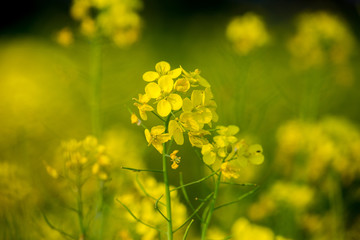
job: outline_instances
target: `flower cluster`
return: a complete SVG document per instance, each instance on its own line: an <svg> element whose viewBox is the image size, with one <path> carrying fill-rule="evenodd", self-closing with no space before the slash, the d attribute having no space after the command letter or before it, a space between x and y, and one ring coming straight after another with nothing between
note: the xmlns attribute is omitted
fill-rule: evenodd
<svg viewBox="0 0 360 240"><path fill-rule="evenodd" d="M46 169L49 175L55 178L62 177L72 179L79 176L89 174L95 175L101 180L108 180L110 176L110 168L111 164L110 159L106 153L105 147L99 144L96 138L91 136L87 136L83 141L71 140L67 142L63 142L61 148L64 164L65 168L63 173L59 173L56 169L46 164Z"/></svg>
<svg viewBox="0 0 360 240"><path fill-rule="evenodd" d="M342 119L328 117L317 123L309 123L298 121L291 121L281 127L278 131L277 136L278 140L277 165L281 173L302 181L321 182L325 173L330 169L340 175L344 183L350 183L359 176L360 170L360 160L359 156L360 142L360 134L358 129L353 125L347 121Z"/></svg>
<svg viewBox="0 0 360 240"><path fill-rule="evenodd" d="M120 47L125 47L131 45L138 40L141 26L141 20L137 12L142 6L141 2L137 0L74 0L71 9L71 16L76 20L80 22L80 29L81 33L88 37L94 37L97 33L107 37Z"/></svg>
<svg viewBox="0 0 360 240"><path fill-rule="evenodd" d="M139 95L134 104L138 108L139 114L142 120L148 120L148 113L151 113L161 119L166 124L154 126L150 129L145 128L145 136L148 144L153 146L162 154L164 150L163 144L171 140L181 146L184 142L184 134L187 134L189 141L193 147L201 148L204 163L217 169L221 168L225 177L237 177L237 173L240 167L245 167L248 163L257 164L261 164L264 159L261 146L257 144L248 146L244 140L239 140L235 136L239 131L239 127L231 125L227 127L223 126L213 126L213 123L218 122L218 116L216 112L217 105L212 94L210 84L200 74L199 69L189 73L181 67L172 70L169 63L162 61L155 65L155 71L148 71L143 74L143 80L149 83L145 87L145 93ZM181 158L176 156L177 150L169 155L173 163L172 168L177 168ZM132 114L131 121L139 125L139 119ZM209 141L213 132L218 133L213 138L213 142Z"/></svg>
<svg viewBox="0 0 360 240"><path fill-rule="evenodd" d="M348 63L350 56L354 50L355 42L353 35L342 20L337 16L322 11L318 12L301 14L297 21L297 32L290 40L288 44L289 50L293 56L294 63L297 67L306 69L315 66L320 66L326 64L343 65Z"/></svg>
<svg viewBox="0 0 360 240"><path fill-rule="evenodd" d="M250 12L240 17L235 17L228 25L226 31L226 35L228 39L232 44L237 53L241 55L246 55L254 49L258 47L262 47L268 43L270 38L266 28L265 24L261 18L262 17Z"/></svg>
<svg viewBox="0 0 360 240"><path fill-rule="evenodd" d="M137 183L131 191L131 193L125 193L116 197L116 198L133 210L133 214L143 221L147 223L162 229L164 228L163 219L158 213L154 206L156 199L163 195L164 184L158 182L151 176L145 174L139 178ZM174 217L174 226L176 227L182 224L187 216L186 206L180 202L180 199L176 191L172 192L171 197L173 204L172 213ZM132 228L135 224L135 232L143 238L140 239L157 239L159 236L159 232L138 222L134 223L136 220L129 214L126 215L131 224ZM166 212L164 199L158 202L159 211Z"/></svg>
<svg viewBox="0 0 360 240"><path fill-rule="evenodd" d="M273 214L280 206L284 206L288 207L292 209L298 213L302 213L307 210L309 206L313 203L313 199L315 198L315 190L311 187L307 185L290 183L283 181L278 181L273 184L269 190L263 193L260 197L259 201L252 204L248 211L249 217L253 220L261 220Z"/></svg>

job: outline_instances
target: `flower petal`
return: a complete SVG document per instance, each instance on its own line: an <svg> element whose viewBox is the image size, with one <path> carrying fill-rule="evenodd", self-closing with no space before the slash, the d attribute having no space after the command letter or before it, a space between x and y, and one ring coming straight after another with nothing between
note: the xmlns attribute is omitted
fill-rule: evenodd
<svg viewBox="0 0 360 240"><path fill-rule="evenodd" d="M177 80L176 81L174 87L176 91L183 92L187 92L190 88L190 83L188 79L182 78Z"/></svg>
<svg viewBox="0 0 360 240"><path fill-rule="evenodd" d="M151 144L152 138L152 137L149 130L147 129L145 129L145 136L148 143Z"/></svg>
<svg viewBox="0 0 360 240"><path fill-rule="evenodd" d="M168 71L168 75L172 77L174 79L180 76L182 72L182 69L181 68L177 68L175 69L174 69L169 72Z"/></svg>
<svg viewBox="0 0 360 240"><path fill-rule="evenodd" d="M169 115L171 111L171 105L167 100L163 99L159 101L157 105L157 111L160 116L165 117Z"/></svg>
<svg viewBox="0 0 360 240"><path fill-rule="evenodd" d="M142 77L144 81L151 82L152 82L154 81L160 77L159 73L158 73L154 71L147 71L149 72L145 72Z"/></svg>
<svg viewBox="0 0 360 240"><path fill-rule="evenodd" d="M195 90L192 92L191 99L193 106L194 107L198 106L202 104L202 99L203 95L201 90Z"/></svg>
<svg viewBox="0 0 360 240"><path fill-rule="evenodd" d="M155 98L155 99L159 97L161 94L161 90L159 86L159 85L154 82L150 82L152 83L147 84L145 88L146 95L150 97L151 98Z"/></svg>
<svg viewBox="0 0 360 240"><path fill-rule="evenodd" d="M158 81L159 86L163 92L168 93L170 93L172 90L174 85L174 81L173 80L170 76L166 75L161 77L160 77Z"/></svg>
<svg viewBox="0 0 360 240"><path fill-rule="evenodd" d="M161 125L157 125L159 126L155 126L151 128L151 134L155 136L161 135L161 134L165 132L165 127Z"/></svg>
<svg viewBox="0 0 360 240"><path fill-rule="evenodd" d="M205 164L210 165L211 165L215 162L216 158L216 153L212 152L209 153L205 155L203 155L203 160Z"/></svg>
<svg viewBox="0 0 360 240"><path fill-rule="evenodd" d="M182 107L183 103L182 97L177 94L170 94L167 99L170 103L172 108L172 110L178 110Z"/></svg>
<svg viewBox="0 0 360 240"><path fill-rule="evenodd" d="M158 62L155 67L156 71L161 74L165 74L170 71L170 64L164 61L160 61L162 62Z"/></svg>

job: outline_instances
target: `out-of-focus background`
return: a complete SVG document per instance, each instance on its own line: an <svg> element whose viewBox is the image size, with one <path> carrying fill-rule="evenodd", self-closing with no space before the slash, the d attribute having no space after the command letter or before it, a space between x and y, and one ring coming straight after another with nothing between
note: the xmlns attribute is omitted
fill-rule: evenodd
<svg viewBox="0 0 360 240"><path fill-rule="evenodd" d="M149 235L146 227L132 227L134 222L123 209L114 202L114 196L141 195L136 176L155 190L154 184L161 185L161 178L156 175L137 174L120 170L120 166L161 169L160 156L153 147L148 147L141 127L131 125L128 107L134 110L132 98L145 91L142 73L154 69L155 64L162 60L168 61L173 68L180 66L190 70L199 69L210 84L218 106L219 124L224 125L234 124L240 127L241 137L263 146L265 161L262 165L243 170L237 183L251 182L262 186L259 190L238 204L227 207L215 214L209 234L209 239L270 239L280 235L288 239L337 240L360 240L360 110L360 59L359 44L360 2L355 0L339 1L270 1L266 0L246 1L157 0L144 2L123 0L121 4L133 6L136 16L131 15L134 31L116 37L104 24L104 41L99 59L101 80L98 93L100 122L101 128L97 141L104 145L111 160L113 172L105 200L107 225L102 239L158 239L157 235ZM49 175L49 166L60 165L61 143L74 139L79 141L92 134L92 79L94 63L92 29L91 22L75 9L74 3L95 2L94 6L88 7L89 17L96 15L96 6L103 1L36 0L32 1L9 1L2 3L3 12L0 19L0 239L61 239L65 237L53 228L65 229L77 236L76 216L65 208L73 204L68 188ZM201 178L204 171L203 163L195 155L187 140L181 148L181 166L170 174L170 184L179 185L179 171L187 182ZM239 196L252 188L233 186L222 186L219 201L224 203ZM176 201L180 204L178 219L184 219L192 213L179 191ZM188 188L189 198L196 205L195 197L202 198L208 189L202 185ZM199 223L194 223L188 239L199 239Z"/></svg>

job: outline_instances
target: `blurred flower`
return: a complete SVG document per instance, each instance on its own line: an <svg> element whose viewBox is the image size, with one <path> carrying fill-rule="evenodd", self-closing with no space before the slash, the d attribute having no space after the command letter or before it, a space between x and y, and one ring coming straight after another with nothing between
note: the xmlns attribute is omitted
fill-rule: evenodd
<svg viewBox="0 0 360 240"><path fill-rule="evenodd" d="M235 17L228 25L226 31L226 35L228 39L233 45L236 52L241 55L247 55L256 48L261 47L268 43L270 38L265 26L265 24L261 18L261 17L253 13L249 12L240 17Z"/></svg>
<svg viewBox="0 0 360 240"><path fill-rule="evenodd" d="M142 23L137 11L141 9L142 5L140 1L136 0L74 0L71 9L71 16L76 20L80 22L80 30L85 36L92 37L98 34L100 34L112 40L118 47L126 47L132 44L138 40Z"/></svg>
<svg viewBox="0 0 360 240"><path fill-rule="evenodd" d="M73 34L69 28L68 27L64 27L64 28L57 32L56 37L56 41L61 45L66 47L70 46L73 42L74 41Z"/></svg>
<svg viewBox="0 0 360 240"><path fill-rule="evenodd" d="M322 11L318 12L310 13L304 13L299 16L297 20L297 31L293 37L288 41L288 48L293 58L292 60L295 67L302 70L326 65L326 64L330 64L334 66L338 82L348 85L351 83L352 77L351 69L347 68L347 75L343 75L344 69L349 64L351 56L355 50L355 40L353 35L344 21L336 15Z"/></svg>
<svg viewBox="0 0 360 240"><path fill-rule="evenodd" d="M328 117L316 123L307 123L299 121L291 121L280 127L277 133L278 148L277 153L277 166L282 173L286 175L290 175L298 179L309 181L320 181L326 172L330 168L341 176L344 183L350 183L360 172L360 159L359 155L360 143L360 132L356 127L346 120L332 117Z"/></svg>

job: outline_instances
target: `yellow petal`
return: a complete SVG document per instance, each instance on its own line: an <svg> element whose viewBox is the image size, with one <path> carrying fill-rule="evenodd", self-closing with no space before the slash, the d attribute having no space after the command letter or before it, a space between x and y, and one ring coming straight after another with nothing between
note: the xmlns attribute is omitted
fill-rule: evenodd
<svg viewBox="0 0 360 240"><path fill-rule="evenodd" d="M164 93L170 93L172 91L174 83L173 79L170 76L166 75L161 77L160 77L158 81L159 86Z"/></svg>
<svg viewBox="0 0 360 240"><path fill-rule="evenodd" d="M255 165L259 165L263 163L264 161L264 156L261 154L255 154L257 155L253 155L249 157L249 161L253 164Z"/></svg>
<svg viewBox="0 0 360 240"><path fill-rule="evenodd" d="M170 94L167 99L170 103L172 108L172 110L178 110L182 107L183 103L182 97L177 94Z"/></svg>
<svg viewBox="0 0 360 240"><path fill-rule="evenodd" d="M155 99L159 97L161 94L161 90L159 86L159 85L154 82L150 82L152 83L147 84L145 88L146 95L150 97L151 98L155 98Z"/></svg>
<svg viewBox="0 0 360 240"><path fill-rule="evenodd" d="M183 101L183 105L182 108L184 112L191 112L193 108L193 106L192 102L189 98L185 98Z"/></svg>
<svg viewBox="0 0 360 240"><path fill-rule="evenodd" d="M239 131L239 127L238 127L234 125L230 125L229 124L228 129L227 135L234 135L238 133Z"/></svg>
<svg viewBox="0 0 360 240"><path fill-rule="evenodd" d="M205 164L210 165L211 165L215 162L216 158L216 153L212 152L209 153L205 155L203 155L203 160Z"/></svg>
<svg viewBox="0 0 360 240"><path fill-rule="evenodd" d="M162 154L163 152L163 144L161 143L153 142L153 145L157 150L158 151Z"/></svg>
<svg viewBox="0 0 360 240"><path fill-rule="evenodd" d="M177 132L176 130L173 136L176 143L176 144L181 145L183 145L184 141L184 139L183 132L178 129Z"/></svg>
<svg viewBox="0 0 360 240"><path fill-rule="evenodd" d="M192 103L194 107L198 106L202 104L202 99L203 95L201 90L195 90L192 92L191 99Z"/></svg>
<svg viewBox="0 0 360 240"><path fill-rule="evenodd" d="M149 82L155 81L155 80L159 78L160 74L159 76L159 73L152 71L147 71L149 72L145 72L142 77L143 77L143 80Z"/></svg>
<svg viewBox="0 0 360 240"><path fill-rule="evenodd" d="M211 144L205 144L207 145L203 145L201 151L202 155L205 155L210 153L213 149L213 145Z"/></svg>
<svg viewBox="0 0 360 240"><path fill-rule="evenodd" d="M173 120L170 120L168 127L168 131L170 135L171 136L172 136L179 126L178 125L177 121Z"/></svg>
<svg viewBox="0 0 360 240"><path fill-rule="evenodd" d="M185 79L186 78L182 78L177 80L176 81L174 87L176 91L183 92L187 92L190 88L190 84L189 80Z"/></svg>
<svg viewBox="0 0 360 240"><path fill-rule="evenodd" d="M165 117L169 115L171 111L171 105L167 100L163 99L159 101L157 105L157 111L160 116Z"/></svg>
<svg viewBox="0 0 360 240"><path fill-rule="evenodd" d="M165 127L161 125L157 125L159 126L155 126L151 128L151 134L155 136L160 135L165 132Z"/></svg>
<svg viewBox="0 0 360 240"><path fill-rule="evenodd" d="M149 130L147 129L145 129L145 135L146 139L149 144L151 143L152 137Z"/></svg>
<svg viewBox="0 0 360 240"><path fill-rule="evenodd" d="M181 68L177 68L172 70L166 75L168 75L172 78L174 79L180 76L182 72Z"/></svg>
<svg viewBox="0 0 360 240"><path fill-rule="evenodd" d="M142 103L148 103L150 101L150 97L146 94L139 94L139 102Z"/></svg>
<svg viewBox="0 0 360 240"><path fill-rule="evenodd" d="M170 140L171 139L170 134L160 134L162 135L158 135L157 138L157 142L160 143L164 143Z"/></svg>
<svg viewBox="0 0 360 240"><path fill-rule="evenodd" d="M156 71L161 74L165 74L170 71L170 64L164 61L160 61L162 62L157 63L155 67Z"/></svg>
<svg viewBox="0 0 360 240"><path fill-rule="evenodd" d="M142 119L146 121L147 120L147 116L146 111L141 111L143 110L139 109L139 113L141 118Z"/></svg>
<svg viewBox="0 0 360 240"><path fill-rule="evenodd" d="M131 116L131 123L133 124L138 123L139 120L137 116L135 115L137 114L132 113Z"/></svg>

